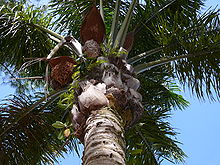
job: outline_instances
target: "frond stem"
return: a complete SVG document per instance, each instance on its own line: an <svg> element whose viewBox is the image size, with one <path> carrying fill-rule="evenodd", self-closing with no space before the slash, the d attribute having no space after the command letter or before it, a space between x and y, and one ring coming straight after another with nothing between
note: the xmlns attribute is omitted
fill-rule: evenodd
<svg viewBox="0 0 220 165"><path fill-rule="evenodd" d="M153 54L157 53L161 51L165 48L167 48L165 46L161 46L161 47L156 48L140 54L131 58L130 58L126 61L130 64L133 64L144 58L145 58Z"/></svg>
<svg viewBox="0 0 220 165"><path fill-rule="evenodd" d="M142 64L140 64L135 67L134 66L134 71L138 74L139 74L147 70L155 67L158 66L174 61L186 58L189 58L199 56L206 55L210 53L219 52L220 50L220 49L218 49L214 51L209 52L211 51L209 51L196 53L194 54L186 54L179 56L166 58L162 58L159 60L154 61Z"/></svg>
<svg viewBox="0 0 220 165"><path fill-rule="evenodd" d="M51 36L55 36L54 37L59 39L62 40L64 39L64 37L60 35L57 33L56 33L49 29L38 25L36 24L31 24L34 26L47 33L51 35Z"/></svg>

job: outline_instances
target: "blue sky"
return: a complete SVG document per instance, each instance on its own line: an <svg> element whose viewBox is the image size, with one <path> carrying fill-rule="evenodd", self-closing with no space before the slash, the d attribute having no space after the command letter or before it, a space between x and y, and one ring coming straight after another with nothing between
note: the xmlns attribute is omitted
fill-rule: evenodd
<svg viewBox="0 0 220 165"><path fill-rule="evenodd" d="M220 131L220 102L210 103L208 101L204 102L199 101L197 98L191 96L189 91L185 91L187 92L181 93L191 104L186 110L182 111L173 111L173 117L169 120L173 127L176 128L176 131L181 133L176 138L184 144L180 146L185 152L188 156L185 161L184 165L220 165L220 161L219 157L220 153ZM78 158L76 154L70 152L64 159L60 159L59 165L80 165L80 158ZM0 99L9 94L15 90L3 84L1 79L0 84L0 92L1 90ZM207 0L205 3L206 7L220 5L220 0ZM170 165L173 163L167 162L163 162L162 165Z"/></svg>

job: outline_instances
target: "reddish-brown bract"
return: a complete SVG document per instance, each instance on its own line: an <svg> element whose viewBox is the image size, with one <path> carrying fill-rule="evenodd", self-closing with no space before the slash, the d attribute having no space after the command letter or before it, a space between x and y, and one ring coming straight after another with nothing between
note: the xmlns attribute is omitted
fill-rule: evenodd
<svg viewBox="0 0 220 165"><path fill-rule="evenodd" d="M123 48L127 50L128 52L132 49L134 40L134 32L131 32L127 33L124 44L123 43Z"/></svg>
<svg viewBox="0 0 220 165"><path fill-rule="evenodd" d="M99 45L100 44L103 42L105 35L105 26L102 18L100 14L98 9L97 9L95 5L92 6L92 7L85 17L83 22L81 26L80 34L81 40L82 43L85 44L85 42L92 39L96 41Z"/></svg>

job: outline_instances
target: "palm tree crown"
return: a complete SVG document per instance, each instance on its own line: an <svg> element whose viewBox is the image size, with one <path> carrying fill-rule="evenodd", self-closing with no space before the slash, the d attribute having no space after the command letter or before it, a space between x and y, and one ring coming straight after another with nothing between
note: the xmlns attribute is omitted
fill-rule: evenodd
<svg viewBox="0 0 220 165"><path fill-rule="evenodd" d="M219 66L220 62L219 53L220 49L219 20L219 10L210 10L202 14L198 13L203 4L201 0L183 1L171 0L163 1L157 0L139 1L135 0L131 1L94 1L86 0L68 1L52 0L49 5L37 8L24 2L8 1L0 5L0 56L1 70L6 72L12 78L11 85L17 88L17 93L2 101L0 112L0 122L3 126L0 130L0 161L4 164L42 164L57 161L57 157L70 150L75 150L78 154L78 142L83 139L82 127L85 123L86 115L78 114L77 118L71 117L71 108L76 105L82 109L89 110L83 106L88 102L82 102L83 94L87 89L88 85L84 80L100 80L111 87L110 80L114 77L107 74L112 72L116 75L120 71L122 79L114 78L114 86L126 83L130 90L129 94L120 95L113 104L116 109L127 109L126 113L122 110L118 112L124 122L126 146L126 164L149 164L156 165L166 159L172 162L181 162L186 155L178 146L179 142L175 140L176 133L166 119L170 117L170 110L175 109L183 109L188 106L188 102L180 95L176 93L179 89L175 82L179 81L184 87L188 87L200 98L207 96L212 100L218 99L220 95ZM105 94L107 99L97 101L101 106L112 103L111 94ZM89 82L95 87L90 89L97 91L95 86L98 82Z"/></svg>

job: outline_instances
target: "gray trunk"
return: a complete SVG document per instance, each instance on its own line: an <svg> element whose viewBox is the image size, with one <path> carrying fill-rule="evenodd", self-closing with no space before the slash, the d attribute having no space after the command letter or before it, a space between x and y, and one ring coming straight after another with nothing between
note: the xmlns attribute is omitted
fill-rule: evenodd
<svg viewBox="0 0 220 165"><path fill-rule="evenodd" d="M86 122L85 134L84 139L84 146L83 165L125 165L125 149L124 130L122 121L121 117L117 114L118 113L110 108L105 107L99 110L93 111L89 117Z"/></svg>

